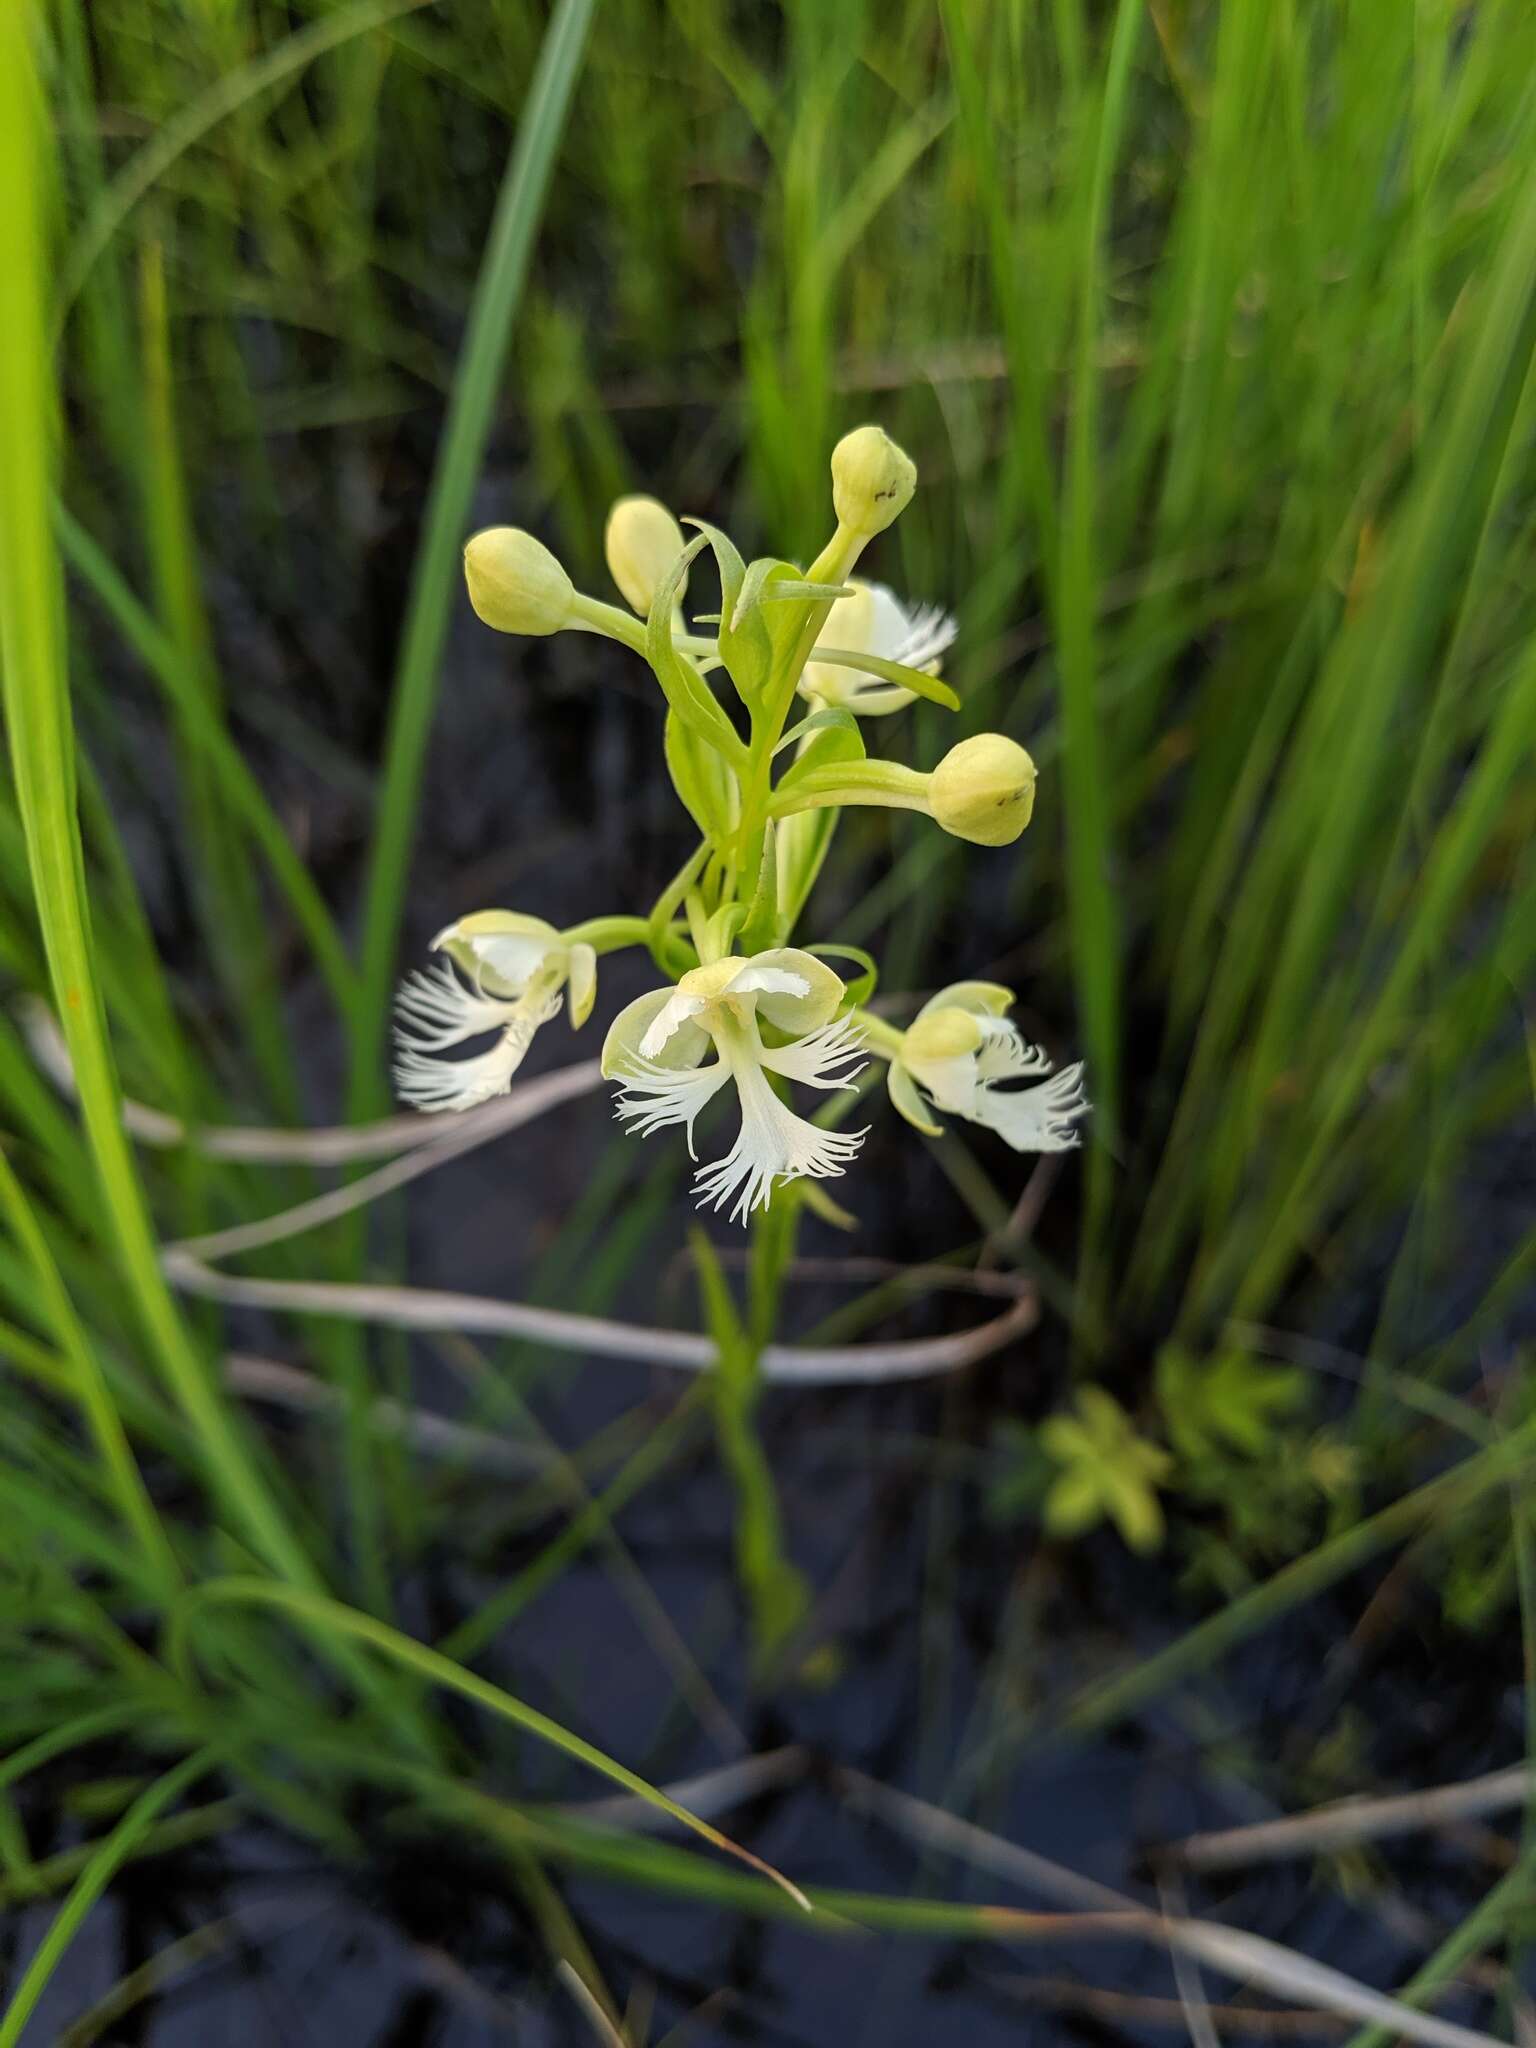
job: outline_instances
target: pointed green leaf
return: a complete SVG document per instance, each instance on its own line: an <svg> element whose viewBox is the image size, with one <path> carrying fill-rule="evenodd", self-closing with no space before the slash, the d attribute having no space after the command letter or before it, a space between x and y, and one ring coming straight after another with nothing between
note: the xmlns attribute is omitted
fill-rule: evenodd
<svg viewBox="0 0 1536 2048"><path fill-rule="evenodd" d="M673 616L690 562L707 542L702 533L683 550L672 569L654 593L646 625L646 656L670 705L680 721L731 764L739 768L746 763L747 750L727 716L688 656L680 653L673 643Z"/></svg>
<svg viewBox="0 0 1536 2048"><path fill-rule="evenodd" d="M866 653L818 646L813 651L813 660L820 664L847 668L872 675L910 690L916 695L951 711L960 709L960 700L955 691L938 677L922 670Z"/></svg>

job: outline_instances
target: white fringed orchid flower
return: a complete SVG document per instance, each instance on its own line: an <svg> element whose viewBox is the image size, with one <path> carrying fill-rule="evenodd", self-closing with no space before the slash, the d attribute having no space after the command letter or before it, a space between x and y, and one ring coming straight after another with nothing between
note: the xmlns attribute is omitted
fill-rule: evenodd
<svg viewBox="0 0 1536 2048"><path fill-rule="evenodd" d="M601 1060L604 1075L620 1083L615 1114L642 1137L671 1124L684 1127L693 1157L693 1125L700 1111L728 1081L735 1083L743 1119L735 1143L725 1158L694 1176L700 1204L719 1210L731 1201L730 1219L745 1222L752 1210L769 1202L776 1182L841 1175L866 1134L828 1131L796 1115L774 1091L769 1074L821 1090L848 1087L862 1067L858 1030L836 1014L845 992L840 978L813 954L795 948L763 951L750 958L728 957L685 973L676 987L643 995L619 1014L609 1032ZM763 1044L762 1024L790 1041L777 1047Z"/></svg>
<svg viewBox="0 0 1536 2048"><path fill-rule="evenodd" d="M539 1026L558 1015L567 987L571 1022L578 1029L590 1014L596 990L596 955L591 945L571 942L545 920L497 909L467 916L439 932L431 949L448 957L427 970L414 972L403 982L397 997L397 1055L394 1075L402 1099L426 1111L463 1110L506 1092ZM444 1057L469 1039L496 1033L490 1048L467 1058Z"/></svg>
<svg viewBox="0 0 1536 2048"><path fill-rule="evenodd" d="M905 607L886 586L855 581L849 594L833 603L819 635L820 648L865 654L938 675L941 657L956 638L957 624L951 616L934 606ZM821 659L814 650L799 682L800 693L818 706L841 707L859 716L885 716L914 701L913 691Z"/></svg>
<svg viewBox="0 0 1536 2048"><path fill-rule="evenodd" d="M702 963L624 1009L607 1035L601 1069L617 1085L616 1116L640 1136L679 1124L691 1149L698 1113L731 1082L741 1121L730 1151L695 1174L699 1202L746 1222L788 1181L840 1176L867 1134L825 1130L790 1107L791 1088L847 1089L871 1052L889 1063L888 1088L900 1113L928 1133L948 1114L989 1126L1020 1151L1068 1150L1088 1109L1078 1064L1056 1074L1007 1018L1011 994L987 983L959 983L933 999L905 1032L877 1014L853 1012L844 984L816 953L789 947L843 810L864 805L914 813L969 844L1008 847L1030 824L1038 773L1020 741L997 732L973 732L924 768L869 751L849 715L880 718L922 697L955 711L960 699L938 675L957 626L939 607L906 605L881 583L853 580L863 554L908 506L918 482L914 462L877 425L865 424L842 436L830 459L834 530L806 570L768 554L748 564L724 532L693 518L694 539L659 499L631 494L611 508L604 551L624 607L585 594L540 539L516 527L494 527L470 536L463 561L470 603L487 626L510 635L597 634L645 660L666 704L662 758L700 841L646 916L614 911L560 930L539 919L496 910L460 919L432 942L440 958L400 987L395 1075L402 1098L426 1111L465 1110L507 1091L538 1028L565 1007L578 1028L593 1009L597 957L643 945L669 975L691 958ZM721 602L686 628L684 596L707 547ZM874 988L876 964L850 947L830 943L819 952L865 960L865 985ZM734 941L745 956L715 957Z"/></svg>
<svg viewBox="0 0 1536 2048"><path fill-rule="evenodd" d="M1075 1124L1091 1107L1082 1089L1082 1064L1076 1062L1053 1075L1049 1058L1024 1040L1016 1025L1004 1014L1013 1002L1012 992L994 983L964 982L942 989L923 1008L889 1055L888 1087L893 1104L907 1120L929 1135L940 1135L926 1105L989 1127L1017 1151L1052 1152L1074 1149L1081 1141ZM1050 1076L1039 1085L1022 1089L1011 1084L1038 1076Z"/></svg>

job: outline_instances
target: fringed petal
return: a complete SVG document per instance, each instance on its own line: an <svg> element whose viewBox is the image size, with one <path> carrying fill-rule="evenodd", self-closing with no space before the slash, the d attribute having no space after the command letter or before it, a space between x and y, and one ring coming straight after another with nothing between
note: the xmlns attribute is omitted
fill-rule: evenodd
<svg viewBox="0 0 1536 2048"><path fill-rule="evenodd" d="M816 1089L829 1090L850 1087L865 1065L863 1036L851 1018L836 1019L791 1044L778 1048L762 1048L761 1064L785 1078Z"/></svg>
<svg viewBox="0 0 1536 2048"><path fill-rule="evenodd" d="M1081 1062L1072 1064L1041 1085L1022 1090L1008 1090L989 1085L980 1090L971 1117L997 1132L1014 1150L1031 1152L1058 1152L1076 1148L1081 1142L1076 1124L1091 1108L1082 1086L1083 1068Z"/></svg>
<svg viewBox="0 0 1536 2048"><path fill-rule="evenodd" d="M694 1176L699 1205L720 1210L730 1201L730 1220L745 1222L756 1207L768 1205L776 1182L789 1179L838 1177L858 1151L867 1132L845 1133L827 1130L799 1117L777 1098L761 1069L748 1061L737 1061L735 1071L742 1110L742 1124L735 1143L725 1158Z"/></svg>
<svg viewBox="0 0 1536 2048"><path fill-rule="evenodd" d="M978 1078L976 1054L965 1053L946 1058L925 1059L908 1058L905 1064L912 1077L940 1110L969 1119L979 1117L978 1101L982 1091Z"/></svg>
<svg viewBox="0 0 1536 2048"><path fill-rule="evenodd" d="M942 656L953 645L958 633L958 625L953 616L934 605L920 605L906 612L903 617L903 632L892 643L876 645L875 651L887 659L905 666L936 673Z"/></svg>
<svg viewBox="0 0 1536 2048"><path fill-rule="evenodd" d="M619 1084L614 1113L631 1133L644 1137L674 1124L684 1127L691 1159L696 1159L692 1130L696 1117L729 1078L729 1069L722 1060L704 1066L681 1069L666 1067L633 1054L614 1072Z"/></svg>
<svg viewBox="0 0 1536 2048"><path fill-rule="evenodd" d="M448 1049L470 1038L504 1027L516 1005L501 999L484 996L465 986L447 961L408 974L397 993L395 1004L401 1038L423 1053Z"/></svg>
<svg viewBox="0 0 1536 2048"><path fill-rule="evenodd" d="M982 1082L1050 1074L1051 1061L1041 1048L1029 1044L1010 1020L989 1016L980 1019L983 1032L983 1042L976 1056L976 1069Z"/></svg>
<svg viewBox="0 0 1536 2048"><path fill-rule="evenodd" d="M517 1005L495 1044L485 1052L460 1061L436 1057L403 1033L398 1036L394 1078L401 1099L426 1112L466 1110L506 1092L538 1028L559 1011L560 998L557 994L540 1005Z"/></svg>

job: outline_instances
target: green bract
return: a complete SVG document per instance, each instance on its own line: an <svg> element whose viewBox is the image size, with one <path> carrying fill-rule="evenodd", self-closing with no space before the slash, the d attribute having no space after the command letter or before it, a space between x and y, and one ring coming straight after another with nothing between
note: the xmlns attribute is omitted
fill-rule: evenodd
<svg viewBox="0 0 1536 2048"><path fill-rule="evenodd" d="M953 711L961 700L937 672L957 628L936 605L907 605L883 585L852 579L863 550L901 513L916 487L915 465L877 426L845 435L831 458L836 531L808 570L771 555L747 562L724 532L643 495L619 499L606 522L605 559L627 609L579 592L544 544L513 528L494 528L470 542L465 563L475 610L503 632L595 632L645 659L663 696L662 758L700 841L649 915L602 916L565 932L522 912L491 910L461 918L433 941L442 961L400 991L397 1077L403 1096L425 1109L467 1109L507 1089L537 1029L564 1009L578 1027L594 1005L597 957L622 946L645 945L665 983L621 1012L607 1032L602 1069L619 1086L618 1115L641 1135L678 1123L689 1137L704 1106L733 1083L742 1118L734 1147L695 1178L699 1199L744 1220L786 1182L842 1174L865 1134L834 1132L790 1109L789 1091L849 1088L868 1054L887 1061L890 1098L912 1125L936 1135L942 1113L989 1126L1018 1150L1066 1150L1087 1107L1077 1065L1057 1073L1004 1016L1012 994L985 982L959 983L928 1003L905 1034L866 1009L876 964L834 939L809 950L791 945L844 808L872 806L915 811L960 838L999 847L1020 836L1033 810L1035 766L1019 743L995 732L965 738L930 771L868 752L866 720L888 718L921 697ZM719 611L684 619L690 577L707 550L719 581ZM863 963L855 995L819 954Z"/></svg>

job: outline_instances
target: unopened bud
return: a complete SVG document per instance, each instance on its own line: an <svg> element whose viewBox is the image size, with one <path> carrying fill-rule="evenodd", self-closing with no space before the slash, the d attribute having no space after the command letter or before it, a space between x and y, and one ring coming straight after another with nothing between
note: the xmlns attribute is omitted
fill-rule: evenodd
<svg viewBox="0 0 1536 2048"><path fill-rule="evenodd" d="M831 457L834 506L840 526L863 538L873 537L891 524L911 500L916 484L916 468L910 458L878 427L866 424L841 438Z"/></svg>
<svg viewBox="0 0 1536 2048"><path fill-rule="evenodd" d="M928 801L933 818L947 831L974 844L1004 846L1017 839L1029 823L1033 806L1037 770L1029 754L1013 740L993 732L960 741L939 763L929 780Z"/></svg>
<svg viewBox="0 0 1536 2048"><path fill-rule="evenodd" d="M471 604L482 621L498 631L535 636L551 635L569 623L575 595L573 585L557 558L531 534L515 528L499 527L484 530L471 538L464 550L465 575Z"/></svg>
<svg viewBox="0 0 1536 2048"><path fill-rule="evenodd" d="M610 510L605 533L605 555L610 574L626 602L642 618L648 616L654 594L673 569L686 544L680 526L666 506L652 496L636 495L619 498ZM686 588L686 577L677 594L680 603Z"/></svg>

